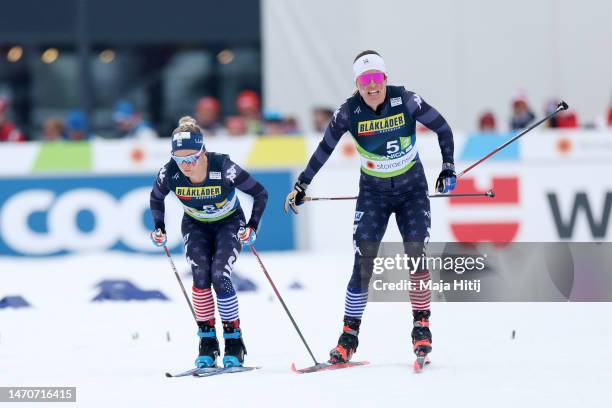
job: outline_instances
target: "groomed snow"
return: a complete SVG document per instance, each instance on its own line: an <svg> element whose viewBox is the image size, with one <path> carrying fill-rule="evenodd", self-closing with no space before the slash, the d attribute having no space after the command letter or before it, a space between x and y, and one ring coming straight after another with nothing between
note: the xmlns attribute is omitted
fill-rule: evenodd
<svg viewBox="0 0 612 408"><path fill-rule="evenodd" d="M2 258L0 297L19 293L35 306L31 309L0 309L0 386L77 386L77 407L123 407L256 406L338 406L491 407L611 407L610 380L612 328L608 323L612 305L603 303L434 303L431 324L434 340L432 363L422 374L413 374L410 340L411 318L409 303L369 303L364 316L357 359L370 360L371 366L296 376L290 369L291 361L302 367L313 364L253 257L245 252L236 265L237 271L259 284L258 292L239 295L242 326L248 351L247 364L265 367L260 371L207 378L164 378L164 372L190 368L197 353L196 327L164 255L136 256L114 253L33 259ZM325 359L340 333L346 283L351 269L352 253L293 253L261 253L263 260L320 362ZM96 293L94 285L102 279L129 279L143 289L160 289L172 299L168 301L91 303ZM302 291L289 290L288 285L297 280L306 287ZM174 258L182 274L187 268L181 255ZM183 280L190 289L189 277Z"/></svg>

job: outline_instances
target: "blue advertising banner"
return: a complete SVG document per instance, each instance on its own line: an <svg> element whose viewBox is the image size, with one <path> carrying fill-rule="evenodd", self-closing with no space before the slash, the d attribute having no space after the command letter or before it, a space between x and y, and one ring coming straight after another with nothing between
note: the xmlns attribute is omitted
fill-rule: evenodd
<svg viewBox="0 0 612 408"><path fill-rule="evenodd" d="M0 179L0 255L25 256L46 256L67 254L76 252L113 250L142 253L151 253L159 250L148 241L148 234L153 225L149 209L149 194L155 176L134 175L82 176L29 176ZM293 222L291 217L283 216L280 204L291 185L291 174L287 171L251 172L267 188L269 195L269 204L261 223L257 244L258 250L287 250L295 248ZM169 246L175 251L182 250L182 242L179 225L169 225L179 223L181 210L177 200L171 194L166 199Z"/></svg>

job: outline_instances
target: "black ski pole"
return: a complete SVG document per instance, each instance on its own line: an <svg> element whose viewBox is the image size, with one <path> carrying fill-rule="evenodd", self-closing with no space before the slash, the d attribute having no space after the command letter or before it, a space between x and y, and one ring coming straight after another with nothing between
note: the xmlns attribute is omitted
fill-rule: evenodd
<svg viewBox="0 0 612 408"><path fill-rule="evenodd" d="M182 291L196 323L197 325L197 319L194 308L193 307L190 301L186 291L178 273L168 248L165 244L163 247L172 269L177 279Z"/></svg>
<svg viewBox="0 0 612 408"><path fill-rule="evenodd" d="M524 130L514 137L492 151L464 170L458 173L456 177L458 178L462 176L466 173L506 147L524 135L549 119L556 115L560 112L568 109L568 104L562 100L557 106L554 112L551 113L537 122L533 124Z"/></svg>
<svg viewBox="0 0 612 408"><path fill-rule="evenodd" d="M277 297L281 303L285 311L289 317L294 327L304 344L308 352L316 365L319 364L313 354L307 342L301 332L299 328L292 315L288 309L283 299L262 262L254 246L250 245L251 252L253 253L257 260L259 264L267 279L271 285Z"/></svg>
<svg viewBox="0 0 612 408"><path fill-rule="evenodd" d="M448 193L432 194L428 194L428 198L442 198L465 197L483 197L494 198L496 193L492 190L488 190L487 192L483 193ZM350 200L355 200L359 197L354 196L352 197L315 197L307 196L302 199L306 202L311 201L327 201Z"/></svg>

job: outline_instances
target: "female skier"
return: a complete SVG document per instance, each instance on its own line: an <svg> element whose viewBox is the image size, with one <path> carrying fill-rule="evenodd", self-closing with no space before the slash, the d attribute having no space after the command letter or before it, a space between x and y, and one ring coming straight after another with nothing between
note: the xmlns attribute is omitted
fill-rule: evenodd
<svg viewBox="0 0 612 408"><path fill-rule="evenodd" d="M172 159L161 168L155 181L150 197L150 206L155 225L151 238L155 245L162 246L166 243L164 198L171 190L183 205L184 213L181 226L187 261L191 266L193 277L192 299L199 331L200 344L196 367L215 367L219 349L215 328L215 314L211 283L214 288L222 324L225 343L223 366L242 366L246 352L240 327L238 301L230 276L234 264L243 244L250 245L255 242L258 225L267 201L267 191L249 173L230 160L228 155L206 151L201 130L193 118L187 116L180 119L178 127L172 133ZM236 188L252 196L254 200L251 217L247 224L236 193Z"/></svg>
<svg viewBox="0 0 612 408"><path fill-rule="evenodd" d="M316 174L327 160L343 134L348 131L353 136L361 161L360 187L355 210L353 241L355 256L353 271L346 292L343 330L336 347L330 351L330 363L348 362L357 349L360 324L367 301L369 283L372 273L371 258L361 254L366 242L377 248L383 237L390 215L394 212L404 243L412 243L410 256L421 256L424 242L428 241L431 221L427 181L416 147L415 128L418 121L437 133L443 165L435 186L437 190L445 193L454 189L456 181L453 154L454 147L452 131L438 111L426 103L419 95L400 86L387 86L387 70L383 59L377 52L369 50L359 53L353 63L353 78L358 90L335 111L320 143L286 199L285 212L290 208L297 214L297 206L303 204L306 189ZM431 292L420 287L420 282L430 280L430 271L423 269L411 274L412 289L410 293L413 315L412 345L418 357L425 357L431 350L432 339L429 325Z"/></svg>

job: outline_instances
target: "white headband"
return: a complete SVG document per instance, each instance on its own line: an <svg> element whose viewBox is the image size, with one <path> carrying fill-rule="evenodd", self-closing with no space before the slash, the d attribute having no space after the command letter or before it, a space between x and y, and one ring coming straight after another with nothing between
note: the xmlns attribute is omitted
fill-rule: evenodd
<svg viewBox="0 0 612 408"><path fill-rule="evenodd" d="M377 70L382 72L386 74L387 73L385 64L383 59L379 55L373 54L367 54L360 57L354 62L353 66L354 80L355 80L364 72L370 70Z"/></svg>

